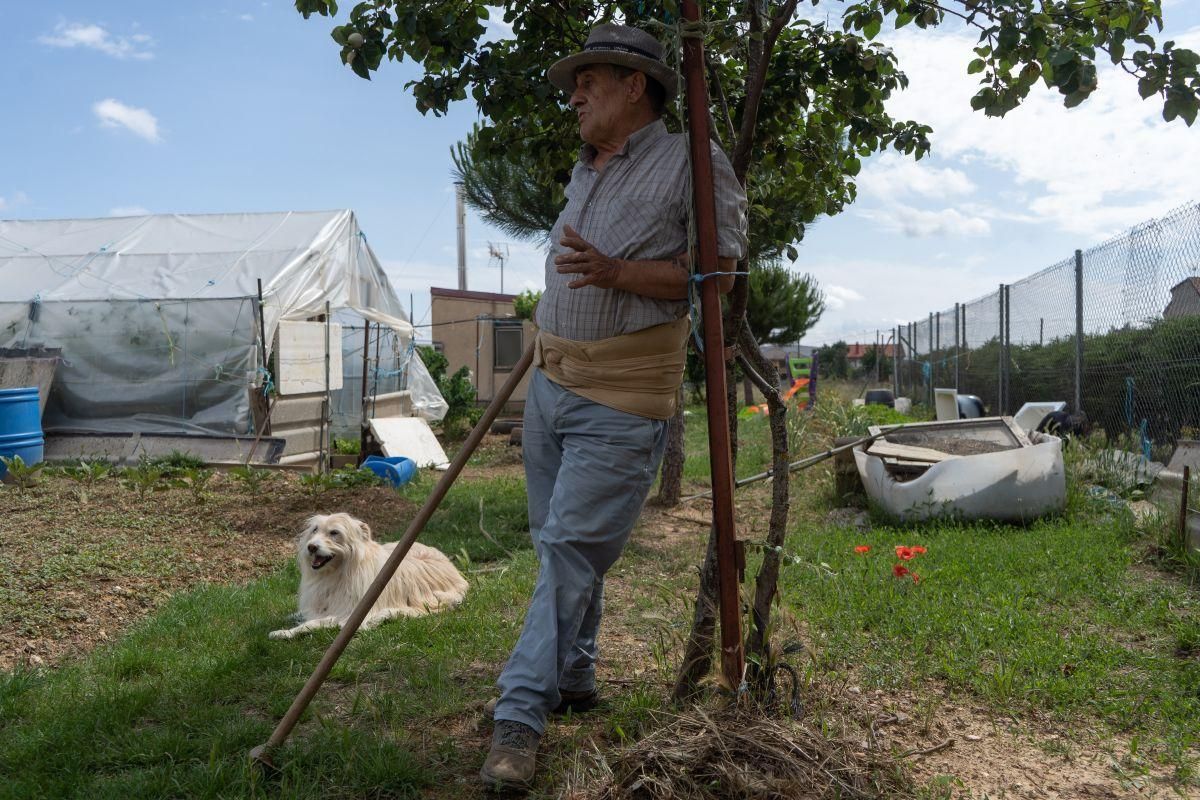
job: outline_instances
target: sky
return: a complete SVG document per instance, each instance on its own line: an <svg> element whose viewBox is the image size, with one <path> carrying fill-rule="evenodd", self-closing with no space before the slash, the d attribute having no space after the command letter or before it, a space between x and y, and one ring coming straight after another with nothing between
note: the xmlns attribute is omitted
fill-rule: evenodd
<svg viewBox="0 0 1200 800"><path fill-rule="evenodd" d="M346 17L303 19L286 0L231 0L197 3L0 0L0 154L0 219L27 219L351 208L416 323L429 323L430 286L457 286L456 222L450 149L479 120L473 104L459 102L445 117L421 116L403 85L417 74L414 65L386 62L372 82L362 81L341 64L328 30ZM977 76L965 75L975 37L948 27L937 34L911 28L878 37L894 50L912 85L887 105L893 116L932 125L933 153L920 162L889 153L866 160L859 178L859 200L838 216L816 221L801 244L795 269L818 278L828 309L804 342L872 341L876 332L976 298L1200 197L1200 128L1161 121L1161 100L1141 101L1131 76L1101 66L1099 90L1078 109L1063 109L1058 95L1038 85L1023 106L999 121L969 109ZM468 289L500 292L501 270L492 250L504 253L503 289L509 293L543 286L544 252L491 227L467 210ZM1200 50L1200 2L1167 0L1165 38ZM837 13L841 4L824 2L809 14ZM503 23L490 25L489 36L505 36Z"/></svg>

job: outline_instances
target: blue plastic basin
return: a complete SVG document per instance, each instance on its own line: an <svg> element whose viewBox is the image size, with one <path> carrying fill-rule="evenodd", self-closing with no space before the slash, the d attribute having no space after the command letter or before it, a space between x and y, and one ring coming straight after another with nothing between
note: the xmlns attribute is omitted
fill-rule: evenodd
<svg viewBox="0 0 1200 800"><path fill-rule="evenodd" d="M398 488L413 479L417 469L416 464L410 459L403 457L392 457L370 456L360 465L360 469L365 469L370 471L389 482L393 488Z"/></svg>

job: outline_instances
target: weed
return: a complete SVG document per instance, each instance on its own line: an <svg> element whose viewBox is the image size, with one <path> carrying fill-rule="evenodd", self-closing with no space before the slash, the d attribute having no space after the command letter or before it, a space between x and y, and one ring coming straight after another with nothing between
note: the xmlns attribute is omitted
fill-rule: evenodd
<svg viewBox="0 0 1200 800"><path fill-rule="evenodd" d="M149 461L145 460L136 467L124 469L120 474L122 483L137 492L139 499L144 499L147 492L162 488L160 482L163 477L163 471Z"/></svg>
<svg viewBox="0 0 1200 800"><path fill-rule="evenodd" d="M0 456L0 461L6 469L5 480L19 490L29 489L37 485L41 473L46 466L44 462L40 462L28 465L20 455L14 455L10 457Z"/></svg>
<svg viewBox="0 0 1200 800"><path fill-rule="evenodd" d="M194 499L198 502L204 502L206 496L205 491L214 473L212 469L189 467L180 469L169 483L173 486L179 488L185 488L190 490Z"/></svg>
<svg viewBox="0 0 1200 800"><path fill-rule="evenodd" d="M143 463L159 470L162 476L168 478L174 478L179 477L188 470L200 470L206 468L206 462L202 459L180 451L172 451L168 456L149 459L143 459Z"/></svg>
<svg viewBox="0 0 1200 800"><path fill-rule="evenodd" d="M242 466L230 470L229 475L245 490L252 494L259 494L266 483L274 479L274 475L270 470L253 468L248 466Z"/></svg>
<svg viewBox="0 0 1200 800"><path fill-rule="evenodd" d="M335 437L333 445L334 452L338 454L357 455L360 451L360 442L358 439Z"/></svg>
<svg viewBox="0 0 1200 800"><path fill-rule="evenodd" d="M61 474L78 484L75 491L76 497L81 505L87 505L90 494L96 483L111 476L113 471L112 465L104 461L80 461L74 466L65 466L60 470Z"/></svg>

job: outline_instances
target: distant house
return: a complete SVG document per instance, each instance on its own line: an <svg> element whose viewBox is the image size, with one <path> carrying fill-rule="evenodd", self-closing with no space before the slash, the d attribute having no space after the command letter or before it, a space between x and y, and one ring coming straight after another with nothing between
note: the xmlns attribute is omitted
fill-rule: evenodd
<svg viewBox="0 0 1200 800"><path fill-rule="evenodd" d="M477 401L482 404L489 402L507 378L532 339L534 332L533 323L516 318L514 303L516 295L433 287L431 291L432 338L434 347L444 354L448 361L447 374L452 374L466 365L477 392ZM516 388L507 405L513 409L523 409L528 381L527 375Z"/></svg>
<svg viewBox="0 0 1200 800"><path fill-rule="evenodd" d="M1163 312L1163 316L1168 319L1189 316L1195 316L1200 315L1200 276L1192 276L1180 282L1171 289L1171 299Z"/></svg>
<svg viewBox="0 0 1200 800"><path fill-rule="evenodd" d="M873 343L866 344L858 343L853 343L848 346L847 357L848 366L852 369L857 369L862 367L862 363L867 351L877 346ZM892 359L894 355L894 344L884 344L881 348L882 355L886 359Z"/></svg>

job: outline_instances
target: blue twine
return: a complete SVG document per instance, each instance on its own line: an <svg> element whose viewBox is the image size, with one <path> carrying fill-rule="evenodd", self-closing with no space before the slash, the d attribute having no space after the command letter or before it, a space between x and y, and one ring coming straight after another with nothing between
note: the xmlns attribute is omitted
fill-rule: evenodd
<svg viewBox="0 0 1200 800"><path fill-rule="evenodd" d="M704 353L704 348L702 340L699 334L699 326L702 320L701 312L695 301L693 286L701 284L706 279L719 276L727 276L748 275L748 271L716 271L708 273L693 273L688 279L688 296L689 312L692 320L691 329L691 336L699 353Z"/></svg>

